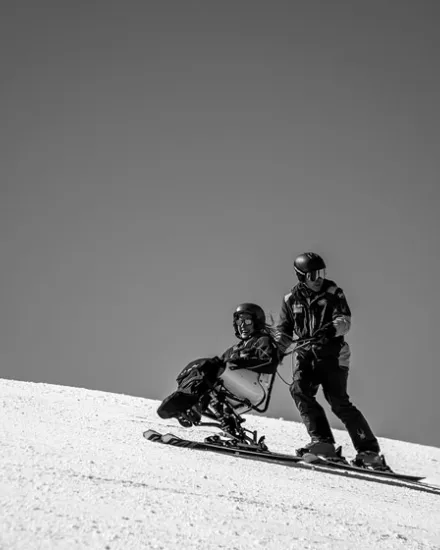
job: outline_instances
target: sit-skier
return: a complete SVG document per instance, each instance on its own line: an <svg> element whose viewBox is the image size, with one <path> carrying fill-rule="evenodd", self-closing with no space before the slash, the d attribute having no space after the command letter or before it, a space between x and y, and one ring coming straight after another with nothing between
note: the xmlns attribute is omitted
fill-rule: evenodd
<svg viewBox="0 0 440 550"><path fill-rule="evenodd" d="M219 420L222 421L221 403L216 402L213 391L220 382L227 386L233 395L235 389L245 400L247 391L253 392L255 374L249 382L245 376L234 377L234 371L246 370L252 373L273 375L278 367L280 354L274 337L273 330L266 322L266 316L264 311L259 305L251 303L243 303L236 307L233 316L233 326L235 335L240 341L229 348L220 356L197 359L188 364L177 377L178 389L165 399L158 408L158 415L162 418L170 418L174 417L185 427L189 427L199 424L202 416L210 406L210 413L217 408Z"/></svg>

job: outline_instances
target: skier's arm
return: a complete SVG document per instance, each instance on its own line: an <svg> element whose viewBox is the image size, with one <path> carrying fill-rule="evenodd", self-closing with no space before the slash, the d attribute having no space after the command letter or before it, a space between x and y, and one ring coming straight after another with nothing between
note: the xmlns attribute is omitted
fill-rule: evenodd
<svg viewBox="0 0 440 550"><path fill-rule="evenodd" d="M346 298L342 289L338 288L335 295L336 298L333 316L332 323L335 328L336 332L335 336L343 336L349 332L351 325L351 312L347 302Z"/></svg>
<svg viewBox="0 0 440 550"><path fill-rule="evenodd" d="M256 340L255 344L251 347L232 351L232 353L225 352L223 359L234 369L243 369L259 371L260 370L265 371L277 366L279 361L278 351L276 345L272 342L268 336L262 336Z"/></svg>
<svg viewBox="0 0 440 550"><path fill-rule="evenodd" d="M289 348L297 336L294 331L294 324L291 312L291 309L288 303L289 294L284 299L281 308L277 325L275 331L275 338L279 349L282 354Z"/></svg>

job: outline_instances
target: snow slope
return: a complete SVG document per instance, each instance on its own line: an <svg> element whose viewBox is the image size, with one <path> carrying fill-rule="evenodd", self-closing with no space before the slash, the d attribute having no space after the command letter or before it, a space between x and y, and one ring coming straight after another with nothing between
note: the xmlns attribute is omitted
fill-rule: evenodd
<svg viewBox="0 0 440 550"><path fill-rule="evenodd" d="M302 549L440 549L440 493L412 489L210 453L164 446L144 440L141 431L151 428L202 439L208 432L201 429L185 430L172 421L163 421L156 416L157 401L82 389L0 379L0 546L1 550L78 549L122 550L163 549ZM381 438L381 444L389 462L396 470L427 475L428 481L440 483L440 449ZM268 444L274 450L289 452L307 439L302 424L252 415L246 423L266 434ZM338 442L343 444L346 457L354 456L346 434L337 431Z"/></svg>

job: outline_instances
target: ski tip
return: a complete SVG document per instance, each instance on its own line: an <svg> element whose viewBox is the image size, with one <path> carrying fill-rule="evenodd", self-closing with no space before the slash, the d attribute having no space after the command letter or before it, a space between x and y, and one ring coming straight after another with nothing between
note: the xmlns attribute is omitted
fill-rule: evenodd
<svg viewBox="0 0 440 550"><path fill-rule="evenodd" d="M154 430L150 429L143 432L143 437L147 439L148 440L154 439L159 437L160 439L161 435L162 434Z"/></svg>

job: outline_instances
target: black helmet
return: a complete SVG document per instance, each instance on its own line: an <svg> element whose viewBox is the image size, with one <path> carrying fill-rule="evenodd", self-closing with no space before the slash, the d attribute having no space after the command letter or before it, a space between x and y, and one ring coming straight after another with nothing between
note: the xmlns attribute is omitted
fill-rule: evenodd
<svg viewBox="0 0 440 550"><path fill-rule="evenodd" d="M242 303L236 307L233 316L233 322L235 335L239 338L239 334L237 330L236 320L240 314L244 314L245 313L251 315L254 323L254 327L257 332L265 328L266 322L266 316L264 311L259 305L252 303Z"/></svg>
<svg viewBox="0 0 440 550"><path fill-rule="evenodd" d="M299 281L302 282L306 279L306 274L314 272L318 272L326 269L326 265L322 257L315 253L311 252L307 252L299 255L294 261L293 266Z"/></svg>

